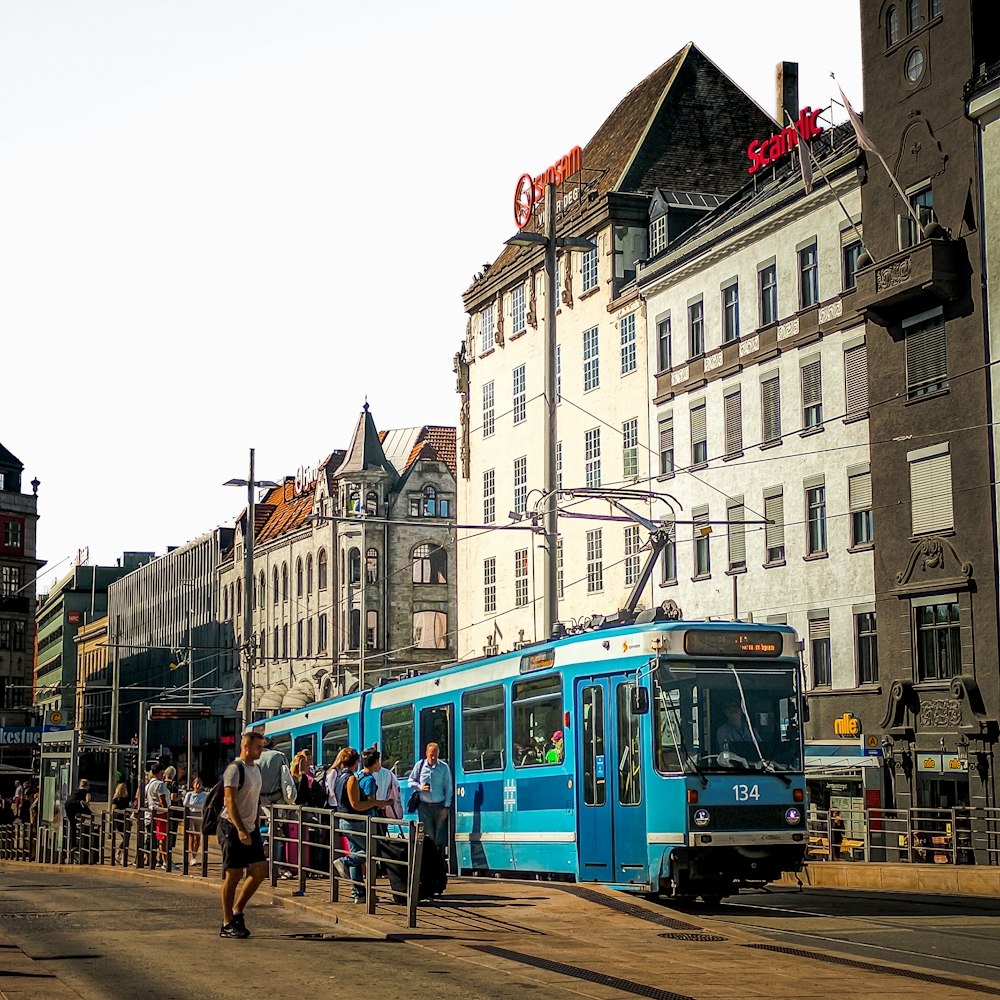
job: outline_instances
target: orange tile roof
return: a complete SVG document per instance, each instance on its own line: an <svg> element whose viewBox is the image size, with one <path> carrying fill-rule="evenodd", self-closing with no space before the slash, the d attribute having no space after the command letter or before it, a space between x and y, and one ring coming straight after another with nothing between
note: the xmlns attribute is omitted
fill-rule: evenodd
<svg viewBox="0 0 1000 1000"><path fill-rule="evenodd" d="M272 509L263 526L258 529L257 542L265 542L297 529L305 523L305 518L312 511L315 480L299 495L295 496L294 481L289 478L281 486L271 489L265 501Z"/></svg>
<svg viewBox="0 0 1000 1000"><path fill-rule="evenodd" d="M432 425L427 425L422 428L420 436L410 453L406 465L407 471L419 458L443 462L457 480L456 449L456 429L452 427Z"/></svg>

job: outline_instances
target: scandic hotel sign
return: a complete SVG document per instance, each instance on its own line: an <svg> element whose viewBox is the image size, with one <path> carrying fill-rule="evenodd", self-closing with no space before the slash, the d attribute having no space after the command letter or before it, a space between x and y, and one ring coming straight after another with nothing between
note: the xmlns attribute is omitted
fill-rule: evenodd
<svg viewBox="0 0 1000 1000"><path fill-rule="evenodd" d="M773 163L793 150L798 144L800 135L802 140L810 140L824 132L824 128L816 122L822 109L813 110L807 106L802 110L797 121L764 140L755 139L747 147L747 156L751 162L747 173L752 175L759 169L769 163Z"/></svg>
<svg viewBox="0 0 1000 1000"><path fill-rule="evenodd" d="M514 216L518 229L523 229L531 219L535 207L544 199L544 187L550 183L559 186L568 178L582 170L582 147L576 146L539 174L533 177L529 174L523 174L517 182L514 201Z"/></svg>

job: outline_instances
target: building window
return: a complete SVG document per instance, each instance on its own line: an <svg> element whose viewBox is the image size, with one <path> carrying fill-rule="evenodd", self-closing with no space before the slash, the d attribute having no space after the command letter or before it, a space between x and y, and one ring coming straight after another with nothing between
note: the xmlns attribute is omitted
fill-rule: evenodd
<svg viewBox="0 0 1000 1000"><path fill-rule="evenodd" d="M623 376L636 370L637 364L635 322L635 313L620 319L620 334L621 374Z"/></svg>
<svg viewBox="0 0 1000 1000"><path fill-rule="evenodd" d="M723 338L726 343L739 339L740 335L739 314L739 287L738 282L734 282L722 289L723 321Z"/></svg>
<svg viewBox="0 0 1000 1000"><path fill-rule="evenodd" d="M4 546L9 549L20 549L22 544L21 522L14 520L8 520L4 522Z"/></svg>
<svg viewBox="0 0 1000 1000"><path fill-rule="evenodd" d="M17 596L21 588L21 571L20 567L12 566L3 566L0 570L0 596L5 597L12 597ZM228 619L230 617L227 613L224 618Z"/></svg>
<svg viewBox="0 0 1000 1000"><path fill-rule="evenodd" d="M724 414L725 454L727 458L735 457L741 454L743 449L742 418L741 389L730 393L724 397Z"/></svg>
<svg viewBox="0 0 1000 1000"><path fill-rule="evenodd" d="M918 29L922 23L921 5L924 0L907 0L907 4L906 8L907 14L907 32L911 33Z"/></svg>
<svg viewBox="0 0 1000 1000"><path fill-rule="evenodd" d="M802 416L804 428L819 427L823 421L822 388L822 377L821 360L819 356L815 356L802 363L801 370Z"/></svg>
<svg viewBox="0 0 1000 1000"><path fill-rule="evenodd" d="M626 479L638 477L638 417L633 417L623 422L622 427L623 455L623 476Z"/></svg>
<svg viewBox="0 0 1000 1000"><path fill-rule="evenodd" d="M941 0L930 0L929 7L929 15L932 19L941 15Z"/></svg>
<svg viewBox="0 0 1000 1000"><path fill-rule="evenodd" d="M495 520L495 469L484 470L483 477L483 516L484 524L492 524Z"/></svg>
<svg viewBox="0 0 1000 1000"><path fill-rule="evenodd" d="M942 310L936 310L934 315L913 323L904 325L907 389L908 398L913 399L949 388L947 372L947 348Z"/></svg>
<svg viewBox="0 0 1000 1000"><path fill-rule="evenodd" d="M657 333L657 359L659 372L665 372L671 368L671 319L667 317L658 321L656 325Z"/></svg>
<svg viewBox="0 0 1000 1000"><path fill-rule="evenodd" d="M625 573L625 586L633 586L639 577L640 569L640 561L639 554L641 546L640 537L640 530L638 525L626 526L624 533Z"/></svg>
<svg viewBox="0 0 1000 1000"><path fill-rule="evenodd" d="M843 246L842 251L843 289L847 291L856 288L857 280L858 260L863 248L860 240L856 240Z"/></svg>
<svg viewBox="0 0 1000 1000"><path fill-rule="evenodd" d="M358 585L361 581L361 558L359 548L352 547L347 554L347 565L348 569L347 576L347 581L349 585Z"/></svg>
<svg viewBox="0 0 1000 1000"><path fill-rule="evenodd" d="M822 481L818 482L806 482L805 487L807 534L807 554L812 555L825 553L827 549L827 525L826 514L825 485Z"/></svg>
<svg viewBox="0 0 1000 1000"><path fill-rule="evenodd" d="M905 76L910 83L917 83L922 77L925 65L925 57L921 48L918 47L911 50L908 54L905 61L904 68Z"/></svg>
<svg viewBox="0 0 1000 1000"><path fill-rule="evenodd" d="M798 252L799 273L800 309L808 308L817 304L819 300L819 282L817 245L815 242Z"/></svg>
<svg viewBox="0 0 1000 1000"><path fill-rule="evenodd" d="M413 646L418 649L448 649L448 617L446 612L430 610L413 612Z"/></svg>
<svg viewBox="0 0 1000 1000"><path fill-rule="evenodd" d="M690 413L691 431L691 461L693 466L704 465L707 461L707 442L706 403L702 401L691 407Z"/></svg>
<svg viewBox="0 0 1000 1000"><path fill-rule="evenodd" d="M412 555L412 582L416 584L440 584L447 583L447 553L442 547L431 543L422 543L414 548Z"/></svg>
<svg viewBox="0 0 1000 1000"><path fill-rule="evenodd" d="M587 487L594 488L601 486L600 432L600 427L585 431L585 481Z"/></svg>
<svg viewBox="0 0 1000 1000"><path fill-rule="evenodd" d="M960 612L957 598L939 603L914 607L915 616L917 651L918 679L922 681L948 679L961 673L961 653Z"/></svg>
<svg viewBox="0 0 1000 1000"><path fill-rule="evenodd" d="M523 515L526 511L527 487L526 455L514 460L513 479L513 493L514 513Z"/></svg>
<svg viewBox="0 0 1000 1000"><path fill-rule="evenodd" d="M483 436L488 437L493 435L495 430L495 398L494 381L489 381L483 385Z"/></svg>
<svg viewBox="0 0 1000 1000"><path fill-rule="evenodd" d="M602 529L593 529L586 532L587 593L597 593L603 591L603 554Z"/></svg>
<svg viewBox="0 0 1000 1000"><path fill-rule="evenodd" d="M584 392L589 391L599 386L599 355L598 328L595 327L583 333L583 369Z"/></svg>
<svg viewBox="0 0 1000 1000"><path fill-rule="evenodd" d="M434 517L438 516L439 508L437 499L436 488L432 485L427 485L422 492L422 507L421 514L425 517Z"/></svg>
<svg viewBox="0 0 1000 1000"><path fill-rule="evenodd" d="M515 567L514 577L515 581L515 606L520 607L528 605L528 548L517 550L514 555Z"/></svg>
<svg viewBox="0 0 1000 1000"><path fill-rule="evenodd" d="M810 612L809 627L809 642L812 673L812 687L829 687L831 683L831 662L830 625L828 611L824 611L818 617L812 617L816 612Z"/></svg>
<svg viewBox="0 0 1000 1000"><path fill-rule="evenodd" d="M279 601L280 592L278 568L274 566L272 573L272 604L277 605Z"/></svg>
<svg viewBox="0 0 1000 1000"><path fill-rule="evenodd" d="M490 557L484 560L484 613L491 614L496 612L496 557Z"/></svg>
<svg viewBox="0 0 1000 1000"><path fill-rule="evenodd" d="M709 523L709 510L707 506L692 509L694 553L694 575L695 579L706 577L711 574L710 541L711 527Z"/></svg>
<svg viewBox="0 0 1000 1000"><path fill-rule="evenodd" d="M318 589L322 591L327 589L328 585L328 558L325 548L319 551L318 560Z"/></svg>
<svg viewBox="0 0 1000 1000"><path fill-rule="evenodd" d="M778 318L777 287L776 265L772 264L762 268L758 273L760 302L760 323L762 327L776 323Z"/></svg>
<svg viewBox="0 0 1000 1000"><path fill-rule="evenodd" d="M783 501L783 487L773 487L764 491L764 511L766 523L765 530L766 564L771 565L783 563L785 558Z"/></svg>
<svg viewBox="0 0 1000 1000"><path fill-rule="evenodd" d="M288 644L289 626L287 622L282 625L281 634L281 657L286 660L288 656Z"/></svg>
<svg viewBox="0 0 1000 1000"><path fill-rule="evenodd" d="M512 332L516 334L526 329L525 312L525 286L522 284L513 289L511 296L512 320Z"/></svg>
<svg viewBox="0 0 1000 1000"><path fill-rule="evenodd" d="M676 529L672 528L670 532L670 537L663 549L661 557L661 584L665 585L677 583L677 570Z"/></svg>
<svg viewBox="0 0 1000 1000"><path fill-rule="evenodd" d="M875 684L878 680L878 664L876 618L875 610L856 614L854 618L855 626L855 638L858 684Z"/></svg>
<svg viewBox="0 0 1000 1000"><path fill-rule="evenodd" d="M563 486L563 458L562 441L556 442L556 483L557 489L562 490Z"/></svg>
<svg viewBox="0 0 1000 1000"><path fill-rule="evenodd" d="M288 568L287 563L283 563L281 569L281 594L283 603L288 601Z"/></svg>
<svg viewBox="0 0 1000 1000"><path fill-rule="evenodd" d="M917 226L914 214L920 220L921 226L925 227L936 220L932 187L928 184L910 193L909 199L913 212L904 212L897 216L899 249L904 249L913 246L923 238L921 231ZM922 73L922 63L920 68ZM907 72L909 76L909 66Z"/></svg>
<svg viewBox="0 0 1000 1000"><path fill-rule="evenodd" d="M582 264L582 291L585 292L597 286L598 282L598 249L595 247L584 253Z"/></svg>
<svg viewBox="0 0 1000 1000"><path fill-rule="evenodd" d="M654 257L666 247L667 239L667 216L664 214L651 221L649 228L649 256Z"/></svg>
<svg viewBox="0 0 1000 1000"><path fill-rule="evenodd" d="M296 634L295 655L297 658L301 658L303 654L304 622L300 618L296 624Z"/></svg>
<svg viewBox="0 0 1000 1000"><path fill-rule="evenodd" d="M312 595L314 587L314 562L312 554L308 554L306 562L306 581L307 595ZM261 605L263 608L263 590L264 578L262 574L261 579Z"/></svg>
<svg viewBox="0 0 1000 1000"><path fill-rule="evenodd" d="M951 463L949 445L944 443L908 453L911 499L911 522L913 535L917 535L949 530L954 527Z"/></svg>
<svg viewBox="0 0 1000 1000"><path fill-rule="evenodd" d="M307 635L306 652L306 656L312 656L313 654L314 633L313 624L313 620L311 617L307 623L307 627L306 631Z"/></svg>
<svg viewBox="0 0 1000 1000"><path fill-rule="evenodd" d="M304 569L302 561L300 557L296 562L296 597L302 597L304 592Z"/></svg>
<svg viewBox="0 0 1000 1000"><path fill-rule="evenodd" d="M780 376L776 375L761 382L762 432L762 443L767 444L779 442L781 438Z"/></svg>
<svg viewBox="0 0 1000 1000"><path fill-rule="evenodd" d="M851 524L851 548L869 546L873 541L872 494L870 466L867 464L848 468L848 487Z"/></svg>
<svg viewBox="0 0 1000 1000"><path fill-rule="evenodd" d="M564 598L564 574L563 551L563 540L561 536L557 539L557 582L556 587L558 600Z"/></svg>
<svg viewBox="0 0 1000 1000"><path fill-rule="evenodd" d="M493 349L494 345L495 330L494 317L494 306L492 303L486 306L482 313L481 344L481 351L484 353Z"/></svg>
<svg viewBox="0 0 1000 1000"><path fill-rule="evenodd" d="M868 390L866 341L844 350L845 391L847 416L866 413L868 409Z"/></svg>
<svg viewBox="0 0 1000 1000"><path fill-rule="evenodd" d="M262 570L259 575L259 606L262 611L264 610L266 601L266 575ZM232 593L230 587L230 603L233 609L233 613L235 616L236 609L232 602Z"/></svg>
<svg viewBox="0 0 1000 1000"><path fill-rule="evenodd" d="M378 610L366 610L366 649L374 649L378 648Z"/></svg>
<svg viewBox="0 0 1000 1000"><path fill-rule="evenodd" d="M517 424L526 420L526 365L521 365L513 370L513 423Z"/></svg>
<svg viewBox="0 0 1000 1000"><path fill-rule="evenodd" d="M366 582L369 584L374 584L378 582L379 570L379 553L377 547L368 547L366 550Z"/></svg>
<svg viewBox="0 0 1000 1000"><path fill-rule="evenodd" d="M561 401L561 345L556 344L555 360L556 378L556 400L557 406Z"/></svg>
<svg viewBox="0 0 1000 1000"><path fill-rule="evenodd" d="M325 613L318 617L318 633L317 640L318 652L322 653L326 652L328 644L328 617Z"/></svg>
<svg viewBox="0 0 1000 1000"><path fill-rule="evenodd" d="M664 476L670 476L674 474L675 467L674 456L674 434L672 413L662 418L658 421L659 443L659 475Z"/></svg>
<svg viewBox="0 0 1000 1000"><path fill-rule="evenodd" d="M278 660L280 653L280 634L279 627L275 624L273 631L273 658Z"/></svg>
<svg viewBox="0 0 1000 1000"><path fill-rule="evenodd" d="M700 299L688 306L689 342L689 358L700 356L704 351L704 301Z"/></svg>
<svg viewBox="0 0 1000 1000"><path fill-rule="evenodd" d="M896 6L890 6L886 13L886 44L888 48L898 42L900 36L899 25L899 14Z"/></svg>
<svg viewBox="0 0 1000 1000"><path fill-rule="evenodd" d="M743 497L739 496L727 501L728 552L729 560L729 571L737 571L746 568L745 521L745 509Z"/></svg>

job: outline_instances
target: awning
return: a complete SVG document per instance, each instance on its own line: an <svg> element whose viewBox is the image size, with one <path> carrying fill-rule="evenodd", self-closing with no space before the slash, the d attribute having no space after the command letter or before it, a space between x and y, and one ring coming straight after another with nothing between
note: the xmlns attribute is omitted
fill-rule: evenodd
<svg viewBox="0 0 1000 1000"><path fill-rule="evenodd" d="M877 756L866 756L859 746L831 744L805 744L805 774L807 778L843 779L861 777L861 769L880 766L882 758Z"/></svg>

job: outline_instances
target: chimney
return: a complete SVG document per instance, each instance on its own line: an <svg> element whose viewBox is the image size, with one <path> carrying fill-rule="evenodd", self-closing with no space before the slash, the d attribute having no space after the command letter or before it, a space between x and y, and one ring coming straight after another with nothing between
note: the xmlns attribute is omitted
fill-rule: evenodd
<svg viewBox="0 0 1000 1000"><path fill-rule="evenodd" d="M786 127L790 121L794 122L798 120L799 112L798 79L798 64L794 62L779 62L776 67L776 116L781 128Z"/></svg>

